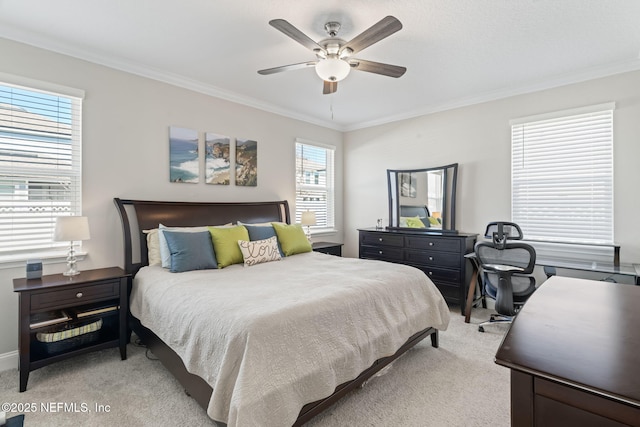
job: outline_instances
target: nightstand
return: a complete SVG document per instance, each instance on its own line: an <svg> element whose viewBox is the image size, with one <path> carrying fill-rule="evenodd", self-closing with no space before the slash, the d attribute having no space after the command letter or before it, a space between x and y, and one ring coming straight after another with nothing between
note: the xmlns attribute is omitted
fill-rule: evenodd
<svg viewBox="0 0 640 427"><path fill-rule="evenodd" d="M107 268L83 271L76 276L46 275L39 279L13 279L14 291L19 293L19 339L20 377L19 392L25 392L30 371L83 353L119 346L121 359L126 360L128 298L127 293L130 276L119 267Z"/></svg>
<svg viewBox="0 0 640 427"><path fill-rule="evenodd" d="M326 242L313 242L312 247L313 251L339 256L342 256L342 245L344 245L340 243Z"/></svg>

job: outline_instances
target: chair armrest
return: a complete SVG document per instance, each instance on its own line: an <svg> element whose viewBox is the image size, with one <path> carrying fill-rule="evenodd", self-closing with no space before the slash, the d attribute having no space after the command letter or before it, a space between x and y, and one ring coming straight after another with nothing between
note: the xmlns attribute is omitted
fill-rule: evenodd
<svg viewBox="0 0 640 427"><path fill-rule="evenodd" d="M523 272L525 268L514 266L495 264L485 264L481 266L485 271L498 272L507 272L514 273Z"/></svg>

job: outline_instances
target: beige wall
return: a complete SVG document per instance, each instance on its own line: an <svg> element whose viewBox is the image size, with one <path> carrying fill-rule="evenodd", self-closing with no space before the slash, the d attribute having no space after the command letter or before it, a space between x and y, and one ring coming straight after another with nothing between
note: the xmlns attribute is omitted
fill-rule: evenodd
<svg viewBox="0 0 640 427"><path fill-rule="evenodd" d="M83 125L83 213L89 217L92 238L84 244L90 255L78 265L81 270L122 264L121 226L112 198L116 197L154 200L219 201L288 200L293 212L295 199L294 139L298 137L336 146L337 229L342 231L342 134L336 131L287 118L69 57L0 39L0 72L31 78L85 90ZM170 125L258 140L258 187L245 187L170 183L168 172L168 129ZM17 295L12 292L12 278L25 276L24 268L4 268L0 268L0 355L17 350ZM45 265L45 274L62 272L64 264ZM342 241L342 234L322 236L323 240Z"/></svg>
<svg viewBox="0 0 640 427"><path fill-rule="evenodd" d="M486 222L510 218L510 119L612 101L617 102L614 117L614 184L615 242L621 244L621 261L640 263L640 227L637 220L640 210L640 168L638 164L640 157L640 72L632 72L614 76L419 117L413 119L346 133L344 141L345 153L345 254L357 257L357 228L376 226L376 218L388 218L386 169L406 169L439 166L458 162L459 171L456 228L466 232L483 233Z"/></svg>

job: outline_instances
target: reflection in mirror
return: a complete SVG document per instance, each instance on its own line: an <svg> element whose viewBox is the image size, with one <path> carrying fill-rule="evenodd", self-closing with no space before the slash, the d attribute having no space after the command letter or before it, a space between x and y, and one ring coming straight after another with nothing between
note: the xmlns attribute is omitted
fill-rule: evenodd
<svg viewBox="0 0 640 427"><path fill-rule="evenodd" d="M457 173L458 163L440 167L406 170L387 170L388 176L389 204L389 228L396 229L396 228L428 231L455 231L455 204Z"/></svg>

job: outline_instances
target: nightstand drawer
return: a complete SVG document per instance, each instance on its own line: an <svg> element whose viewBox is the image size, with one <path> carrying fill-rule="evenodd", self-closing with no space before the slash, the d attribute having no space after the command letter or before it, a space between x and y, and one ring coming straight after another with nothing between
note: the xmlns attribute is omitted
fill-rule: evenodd
<svg viewBox="0 0 640 427"><path fill-rule="evenodd" d="M97 283L92 285L80 286L62 290L32 294L31 297L31 310L36 311L43 310L70 305L77 305L112 298L117 298L119 295L119 281L112 281L104 283Z"/></svg>
<svg viewBox="0 0 640 427"><path fill-rule="evenodd" d="M392 235L381 233L361 233L360 243L364 245L376 245L389 246L402 247L404 244L404 237L397 235Z"/></svg>

